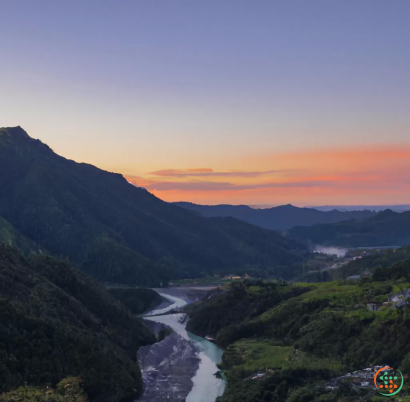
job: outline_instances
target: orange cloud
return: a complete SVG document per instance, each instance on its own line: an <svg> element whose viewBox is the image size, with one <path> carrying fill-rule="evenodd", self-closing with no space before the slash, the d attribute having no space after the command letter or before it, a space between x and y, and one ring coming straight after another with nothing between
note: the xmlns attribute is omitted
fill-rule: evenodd
<svg viewBox="0 0 410 402"><path fill-rule="evenodd" d="M179 178L186 177L242 177L246 178L247 177L252 178L276 174L284 174L293 171L289 169L283 170L253 171L240 171L236 170L228 171L222 171L216 172L212 169L166 169L152 172L148 173L151 175L165 177L175 177Z"/></svg>
<svg viewBox="0 0 410 402"><path fill-rule="evenodd" d="M202 175L211 174L213 173L213 169L207 168L194 168L192 169L170 169L160 170L149 173L150 175L161 176L179 177L190 176Z"/></svg>
<svg viewBox="0 0 410 402"><path fill-rule="evenodd" d="M367 203L372 204L395 203L410 203L410 146L406 144L402 146L359 147L352 149L333 149L255 156L237 161L236 169L220 170L209 168L167 169L159 170L137 177L127 176L127 180L136 185L144 187L166 201L189 201L201 203L226 203L265 204L294 203L302 205L311 204L350 204ZM242 166L247 169L237 169Z"/></svg>

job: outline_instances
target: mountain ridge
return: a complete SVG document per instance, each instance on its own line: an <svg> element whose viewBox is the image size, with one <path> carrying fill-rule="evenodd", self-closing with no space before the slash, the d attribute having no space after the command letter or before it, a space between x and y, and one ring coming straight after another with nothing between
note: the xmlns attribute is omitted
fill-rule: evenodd
<svg viewBox="0 0 410 402"><path fill-rule="evenodd" d="M345 211L333 210L325 212L317 210L313 208L301 208L288 204L270 208L257 209L244 205L240 205L236 206L227 204L212 205L201 205L188 202L177 202L172 204L174 204L187 209L195 211L206 217L223 217L230 216L266 229L284 231L288 230L295 226L308 226L321 223L333 223L346 220L368 218L377 214L371 210L357 211Z"/></svg>
<svg viewBox="0 0 410 402"><path fill-rule="evenodd" d="M308 227L295 227L288 231L289 236L295 240L310 243L346 247L369 247L392 246L405 246L410 244L410 211L400 213L387 209L370 218L357 221L347 221L324 225L315 225Z"/></svg>
<svg viewBox="0 0 410 402"><path fill-rule="evenodd" d="M232 218L204 218L192 212L162 201L147 191L128 183L122 175L105 171L88 164L78 163L55 154L46 144L31 138L21 127L0 129L0 185L3 190L0 194L0 215L25 236L54 255L69 258L72 263L101 281L156 286L164 284L171 278L193 277L223 271L228 272L237 267L243 267L248 264L265 266L284 265L300 261L306 253L306 247L275 232L261 229Z"/></svg>

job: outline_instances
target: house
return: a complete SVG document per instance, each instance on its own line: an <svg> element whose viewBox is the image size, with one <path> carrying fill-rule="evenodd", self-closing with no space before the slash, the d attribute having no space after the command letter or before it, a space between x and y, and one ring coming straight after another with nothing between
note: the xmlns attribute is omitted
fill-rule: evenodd
<svg viewBox="0 0 410 402"><path fill-rule="evenodd" d="M404 299L402 298L410 298L410 289L407 289L403 291L405 292L395 293L397 294L391 294L389 297L389 301L392 302L398 302L402 300Z"/></svg>
<svg viewBox="0 0 410 402"><path fill-rule="evenodd" d="M259 373L257 374L253 377L252 378L253 380L262 378L267 374L263 373Z"/></svg>
<svg viewBox="0 0 410 402"><path fill-rule="evenodd" d="M406 299L402 300L395 305L396 308L402 308L406 306L409 307L410 305L410 301Z"/></svg>
<svg viewBox="0 0 410 402"><path fill-rule="evenodd" d="M379 304L373 303L367 303L367 306L370 311L378 311L380 307Z"/></svg>
<svg viewBox="0 0 410 402"><path fill-rule="evenodd" d="M225 279L223 280L232 279L230 280L234 279L241 279L241 277L240 276L236 276L232 274L228 275L227 275L221 279Z"/></svg>
<svg viewBox="0 0 410 402"><path fill-rule="evenodd" d="M362 277L359 275L353 275L355 276L350 276L346 279L349 280L358 280Z"/></svg>

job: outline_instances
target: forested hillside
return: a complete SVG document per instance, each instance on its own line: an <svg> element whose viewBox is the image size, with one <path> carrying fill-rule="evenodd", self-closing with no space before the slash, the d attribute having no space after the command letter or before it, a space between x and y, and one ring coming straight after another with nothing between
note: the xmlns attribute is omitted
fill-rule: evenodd
<svg viewBox="0 0 410 402"><path fill-rule="evenodd" d="M410 246L406 246L398 249L390 249L382 250L352 261L344 265L338 269L333 269L329 271L331 278L337 280L342 279L346 279L350 276L356 275L360 275L366 272L372 273L377 267L385 268L390 266L393 264L405 261L410 259Z"/></svg>
<svg viewBox="0 0 410 402"><path fill-rule="evenodd" d="M36 256L24 257L14 249L0 244L0 394L13 390L22 385L36 386L55 385L65 378L72 376L81 379L85 392L90 400L103 402L132 401L142 390L141 374L135 358L139 346L157 341L155 336L119 302L115 300L105 288L90 277L65 263L46 256Z"/></svg>
<svg viewBox="0 0 410 402"><path fill-rule="evenodd" d="M348 247L399 246L410 245L410 212L397 213L390 210L386 210L371 218L355 221L348 221L331 224L315 225L308 227L294 227L289 232L289 237L302 242L325 245Z"/></svg>
<svg viewBox="0 0 410 402"><path fill-rule="evenodd" d="M159 305L164 300L158 293L151 289L145 288L113 288L108 290L114 297L125 305L132 313L137 315L153 309Z"/></svg>
<svg viewBox="0 0 410 402"><path fill-rule="evenodd" d="M195 213L162 201L145 190L129 184L121 175L107 172L90 165L71 161L57 155L46 145L29 137L23 129L17 127L0 130L0 214L24 236L54 255L66 257L81 269L102 281L142 285L146 284L158 286L167 282L169 278L193 277L218 272L227 272L248 265L259 265L263 267L292 264L302 260L306 254L306 249L292 240L287 239L275 232L262 229L231 218L204 218Z"/></svg>
<svg viewBox="0 0 410 402"><path fill-rule="evenodd" d="M266 229L284 231L296 226L308 226L316 224L321 224L332 223L356 219L362 219L375 216L375 212L369 210L355 211L345 211L333 210L324 212L313 208L301 208L290 205L285 205L269 208L254 208L244 205L200 205L187 202L176 202L174 204L187 209L195 211L206 217L233 217Z"/></svg>
<svg viewBox="0 0 410 402"><path fill-rule="evenodd" d="M215 337L218 344L225 348L221 367L228 376L228 387L220 401L225 402L258 402L262 401L283 402L322 401L332 402L372 400L373 390L352 388L346 384L332 390L325 388L325 384L336 376L375 365L389 365L407 373L410 369L410 345L407 340L410 330L410 309L406 307L400 309L390 305L383 306L379 311L369 311L366 304L370 302L380 303L387 300L389 294L410 286L410 263L407 261L381 271L376 270L374 279L366 279L357 284L341 282L290 285L284 282L247 281L230 285L225 291L219 291L205 301L196 303L187 307L190 317L187 328L191 332Z"/></svg>
<svg viewBox="0 0 410 402"><path fill-rule="evenodd" d="M23 251L27 253L34 252L41 252L40 248L32 241L23 235L6 220L0 216L0 243L10 246L16 247Z"/></svg>

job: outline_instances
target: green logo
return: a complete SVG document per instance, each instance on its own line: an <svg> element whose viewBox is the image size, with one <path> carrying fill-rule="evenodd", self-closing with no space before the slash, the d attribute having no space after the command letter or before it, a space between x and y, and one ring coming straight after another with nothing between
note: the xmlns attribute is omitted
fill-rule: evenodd
<svg viewBox="0 0 410 402"><path fill-rule="evenodd" d="M374 377L374 382L376 387L381 395L388 396L392 396L397 394L402 388L404 383L404 379L402 373L398 370L396 370L390 367L386 366L377 371Z"/></svg>

